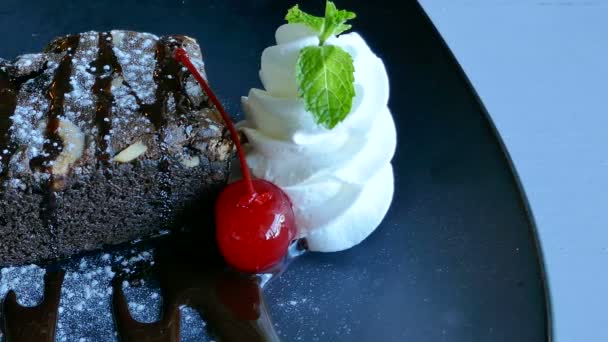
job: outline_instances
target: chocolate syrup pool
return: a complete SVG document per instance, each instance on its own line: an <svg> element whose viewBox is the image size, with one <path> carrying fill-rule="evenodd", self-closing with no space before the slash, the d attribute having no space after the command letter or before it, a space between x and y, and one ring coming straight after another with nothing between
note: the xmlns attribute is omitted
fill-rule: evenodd
<svg viewBox="0 0 608 342"><path fill-rule="evenodd" d="M294 242L284 263L265 274L249 275L236 272L226 266L212 239L204 239L198 234L190 232L160 238L151 243L138 244L112 251L93 253L42 268L35 265L2 269L0 294L5 295L2 307L2 330L5 341L94 341L83 336L100 325L112 326L114 331L106 331L108 341L168 341L203 340L203 336L210 335L220 341L279 341L263 297L262 288L281 273L293 259L304 252L303 244ZM78 324L66 324L68 320L77 320Z"/></svg>

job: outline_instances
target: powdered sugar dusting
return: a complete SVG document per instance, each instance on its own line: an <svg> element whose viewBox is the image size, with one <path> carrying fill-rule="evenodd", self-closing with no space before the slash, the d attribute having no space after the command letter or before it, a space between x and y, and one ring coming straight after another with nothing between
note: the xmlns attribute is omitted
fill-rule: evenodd
<svg viewBox="0 0 608 342"><path fill-rule="evenodd" d="M73 341L81 339L87 339L92 340L95 335L95 329L110 329L113 323L111 313L111 299L112 289L110 285L111 277L105 272L103 268L86 268L76 271L67 272L63 284L59 309L59 316L57 328L57 341ZM108 336L108 341L113 341L116 337ZM75 321L80 322L76 325L72 324Z"/></svg>
<svg viewBox="0 0 608 342"><path fill-rule="evenodd" d="M94 31L81 34L78 47L72 59L72 74L70 78L71 92L65 94L64 110L64 114L67 119L73 122L83 130L88 129L95 110L95 100L92 89L95 82L95 77L92 72L90 65L96 58L98 51L98 34Z"/></svg>
<svg viewBox="0 0 608 342"><path fill-rule="evenodd" d="M188 95L194 98L199 98L205 96L205 95L202 90L202 89L195 79L191 76L189 76L187 80L185 88ZM203 70L201 69L199 68L199 70Z"/></svg>
<svg viewBox="0 0 608 342"><path fill-rule="evenodd" d="M43 153L43 146L45 139L46 120L45 115L48 110L49 106L45 91L51 83L53 75L58 65L56 61L48 61L45 73L48 77L29 81L24 84L17 98L17 105L13 115L11 116L12 124L10 131L13 140L18 143L26 146L25 154L28 159L33 158ZM41 87L40 82L43 82Z"/></svg>
<svg viewBox="0 0 608 342"><path fill-rule="evenodd" d="M113 50L119 61L123 69L123 77L128 82L132 89L142 101L143 103L148 104L155 102L155 98L156 84L153 79L154 70L156 66L155 49L158 37L154 35L146 33L139 33L135 34L131 32L121 31L111 31L114 44Z"/></svg>
<svg viewBox="0 0 608 342"><path fill-rule="evenodd" d="M61 297L58 314L56 341L90 341L113 342L117 340L112 314L112 280L116 274L113 270L119 268L127 275L133 273L136 268L152 262L152 250L144 250L121 254L110 254L104 253L71 261L68 266L61 292ZM0 271L0 295L2 299L10 289L16 290L19 304L26 306L35 306L41 302L43 294L45 269L34 265L5 268ZM125 281L122 286L129 308L130 313L135 320L147 323L158 321L163 300L160 290L154 282L144 281L133 282ZM206 325L196 310L186 307L181 307L181 341L213 341L205 332ZM106 331L109 333L100 335L98 331ZM1 331L0 340L3 340Z"/></svg>
<svg viewBox="0 0 608 342"><path fill-rule="evenodd" d="M150 284L145 282L136 287L130 286L127 281L127 286L123 286L123 291L128 304L128 306L131 316L136 320L140 322L149 323L154 322L160 319L160 316L162 301L160 294L160 289Z"/></svg>
<svg viewBox="0 0 608 342"><path fill-rule="evenodd" d="M21 267L11 267L0 269L0 295L3 299L9 290L15 290L17 297L18 303L25 306L35 306L40 302L43 296L44 278L46 271L38 266L32 265Z"/></svg>
<svg viewBox="0 0 608 342"><path fill-rule="evenodd" d="M145 323L149 323L157 321L161 318L162 298L160 290L154 282L146 280L142 282L137 282L136 287L127 282L123 284L123 291L126 299L130 314L135 320ZM188 341L197 342L211 341L206 337L205 330L205 324L198 312L188 307L180 307L181 315L180 325L181 327L181 337L180 341L184 342Z"/></svg>
<svg viewBox="0 0 608 342"><path fill-rule="evenodd" d="M19 76L26 75L36 71L42 68L47 59L45 54L39 53L34 54L27 54L19 56L14 63L14 65Z"/></svg>
<svg viewBox="0 0 608 342"><path fill-rule="evenodd" d="M209 338L205 332L206 325L198 313L198 312L188 307L180 307L181 314L180 327L189 327L186 329L182 328L181 333L181 342L210 342L214 339Z"/></svg>
<svg viewBox="0 0 608 342"><path fill-rule="evenodd" d="M0 298L4 298L9 290L14 290L17 296L17 300L19 304L30 307L35 306L42 300L44 287L44 280L45 270L34 265L28 265L30 266L18 267L11 267L0 269ZM3 335L1 330L0 333L0 340L3 340Z"/></svg>
<svg viewBox="0 0 608 342"><path fill-rule="evenodd" d="M149 148L145 158L155 159L165 150L181 158L182 148L160 150L159 144L169 145L168 141L160 141L158 133L157 107L161 106L160 112L178 112L185 107L199 110L206 97L191 74L184 82L188 103L176 103L176 98L170 92L163 103L156 103L157 82L154 77L157 66L157 49L160 37L147 33L113 30L111 36L92 31L65 37L52 43L46 53L21 55L13 63L3 62L2 67L10 72L10 77L23 77L27 82L19 85L16 108L11 116L10 138L12 144L0 148L0 159L12 159L0 164L1 168L7 163L11 169L10 178L24 180L23 176L32 174L35 181L43 182L49 179L49 173L31 168L30 161L37 157L49 157L45 151L45 144L49 143L46 133L50 100L48 94L60 61L70 61L69 88L61 100L63 109L53 113L60 114L58 120L72 123L85 138L82 152L72 160L65 168L77 175L92 171L88 163L95 162L98 152L105 152L110 158L140 140ZM162 45L180 45L187 51L196 67L204 75L204 65L200 48L194 39L183 36L167 36ZM110 42L119 67L114 70L114 62L105 52L101 57L98 50L106 45L100 38ZM61 136L62 142L54 141L54 151L62 150L69 153L74 147ZM78 37L78 46L59 53L62 49L55 45L61 45L64 39L73 40ZM107 88L106 77L111 77L111 99L104 98L109 95L106 88L102 91L95 89L97 81ZM96 120L97 108L102 108L106 123L100 125ZM45 166L53 166L54 173L56 160L44 160ZM17 189L22 189L21 184L3 183ZM154 108L153 113L139 106L150 105ZM104 141L105 151L98 151L99 142ZM99 58L105 58L104 62L95 63ZM173 140L178 144L183 144L184 140ZM162 77L172 78L176 76L167 74ZM58 148L63 141L63 149ZM100 129L104 131L100 137Z"/></svg>
<svg viewBox="0 0 608 342"><path fill-rule="evenodd" d="M48 109L48 105L42 92L34 92L34 93L22 92L23 96L19 97L17 106L14 113L11 117L13 124L11 128L14 139L18 142L27 143L33 148L31 151L34 157L41 151L41 147L44 141L44 133L42 129L43 123L41 120Z"/></svg>
<svg viewBox="0 0 608 342"><path fill-rule="evenodd" d="M111 299L113 294L112 281L116 274L116 270L123 267L123 262L126 267L133 267L134 261L129 261L145 253L147 260L151 261L152 251L129 251L121 254L99 254L74 260L67 266L67 270L62 288L59 310L59 317L57 329L57 341L77 341L83 339L87 341L100 341L98 331L105 331L112 332L104 335L104 341L116 341L116 334L114 328ZM143 256L132 260L144 260Z"/></svg>
<svg viewBox="0 0 608 342"><path fill-rule="evenodd" d="M112 314L112 282L115 276L123 276L128 278L140 270L153 264L153 249L134 249L117 253L99 253L71 260L62 267L66 272L61 292L56 335L56 342L86 341L113 342L118 341ZM0 297L3 298L10 289L15 290L19 304L26 306L36 306L42 301L44 286L45 269L34 265L4 268L0 272ZM132 317L141 322L149 323L159 320L162 303L162 296L156 282L138 279L138 280L123 282L123 289ZM212 341L206 335L204 322L196 311L187 307L181 307L181 341ZM4 340L0 331L0 341Z"/></svg>
<svg viewBox="0 0 608 342"><path fill-rule="evenodd" d="M114 97L114 103L111 110L113 114L111 119L112 127L111 143L108 144L108 148L114 148L117 152L127 147L134 142L135 138L154 131L154 127L149 120L138 112L139 108L135 96L131 93L131 89L125 84L122 77L118 77L113 80L111 91ZM123 139L128 136L131 139Z"/></svg>

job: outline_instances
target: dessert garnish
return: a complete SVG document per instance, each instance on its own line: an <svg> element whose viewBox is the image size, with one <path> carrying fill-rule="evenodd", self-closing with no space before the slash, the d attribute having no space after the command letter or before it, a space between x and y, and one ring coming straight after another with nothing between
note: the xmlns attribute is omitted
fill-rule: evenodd
<svg viewBox="0 0 608 342"><path fill-rule="evenodd" d="M253 89L241 100L246 118L236 126L247 137L247 159L253 175L274 183L282 189L292 201L298 237L305 239L309 250L326 252L344 250L360 243L378 227L390 207L394 188L392 167L390 163L396 147L396 130L388 105L389 90L388 77L382 60L375 55L361 36L355 32L344 33L352 27L345 22L356 17L354 13L339 9L330 1L326 1L325 17L317 17L304 12L297 6L290 9L286 16L287 23L276 30L276 45L266 48L262 54L260 76L265 89Z"/></svg>
<svg viewBox="0 0 608 342"><path fill-rule="evenodd" d="M236 147L243 178L227 186L220 194L217 200L215 209L216 221L216 237L221 252L228 264L239 270L247 272L259 272L278 264L285 257L289 245L296 234L294 216L291 202L287 196L279 187L268 181L252 178L236 129L227 113L196 67L192 64L185 50L179 47L175 53L175 58L189 70L199 83L221 115L229 130Z"/></svg>
<svg viewBox="0 0 608 342"><path fill-rule="evenodd" d="M352 107L352 102L355 95L354 82L354 67L353 60L350 54L338 45L325 44L329 37L338 35L351 28L346 21L356 18L355 13L343 10L338 10L333 2L327 0L324 18L313 16L300 10L297 4L289 10L285 18L290 24L304 24L318 34L319 42L318 46L308 46L301 49L296 63L296 75L299 96L304 100L306 110L313 114L316 123L330 129L335 127L339 122L343 121L350 112Z"/></svg>

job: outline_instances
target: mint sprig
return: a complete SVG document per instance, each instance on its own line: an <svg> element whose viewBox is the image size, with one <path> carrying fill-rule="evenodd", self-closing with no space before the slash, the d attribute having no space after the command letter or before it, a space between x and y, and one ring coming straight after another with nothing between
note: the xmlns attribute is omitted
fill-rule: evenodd
<svg viewBox="0 0 608 342"><path fill-rule="evenodd" d="M305 13L299 9L299 5L296 5L289 10L285 18L289 23L301 23L306 25L319 34L320 43L322 46L331 35L338 35L350 29L351 25L346 24L346 21L356 18L356 14L352 12L344 10L338 10L334 3L330 1L326 1L325 17L318 17Z"/></svg>
<svg viewBox="0 0 608 342"><path fill-rule="evenodd" d="M308 14L304 12L299 9L299 5L296 5L289 9L285 19L288 23L292 24L299 23L303 24L314 30L315 32L319 33L323 31L325 22L325 18L318 17Z"/></svg>
<svg viewBox="0 0 608 342"><path fill-rule="evenodd" d="M345 23L349 20L353 19L357 16L352 12L337 9L333 2L326 1L325 17L318 17L302 12L297 4L289 10L285 18L290 23L301 23L315 31L319 36L320 45L303 48L300 52L296 67L296 78L298 85L298 93L305 103L306 110L312 113L317 123L327 128L331 129L346 118L350 111L355 94L354 83L354 63L350 54L340 47L333 45L324 45L328 38L333 35L338 35L350 29L351 25Z"/></svg>
<svg viewBox="0 0 608 342"><path fill-rule="evenodd" d="M296 74L299 84L299 96L304 99L307 109L314 114L317 123L331 129L346 118L352 107L352 100L355 94L354 87L354 69L352 57L345 51L339 47L330 45L302 49L296 69Z"/></svg>

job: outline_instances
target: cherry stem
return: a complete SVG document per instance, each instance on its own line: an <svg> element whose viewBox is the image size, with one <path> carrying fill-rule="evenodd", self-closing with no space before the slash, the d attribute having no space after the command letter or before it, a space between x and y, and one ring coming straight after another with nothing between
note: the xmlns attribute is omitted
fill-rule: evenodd
<svg viewBox="0 0 608 342"><path fill-rule="evenodd" d="M253 196L256 193L253 184L252 179L238 134L234 125L230 118L216 96L200 73L191 61L186 51L182 48L177 48L174 55L176 60L184 65L192 74L206 93L210 100L220 113L231 134L231 137L236 146L244 181L246 182L248 188L249 194Z"/></svg>

